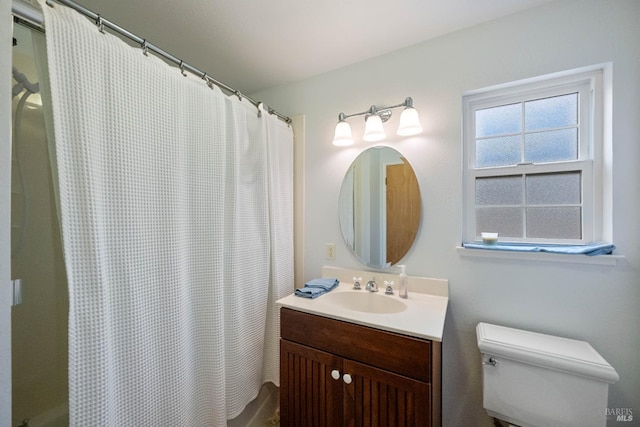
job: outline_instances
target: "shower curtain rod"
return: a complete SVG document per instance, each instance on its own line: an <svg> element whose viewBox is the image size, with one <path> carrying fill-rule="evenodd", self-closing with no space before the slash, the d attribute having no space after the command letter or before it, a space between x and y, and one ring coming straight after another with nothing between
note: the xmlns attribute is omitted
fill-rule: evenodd
<svg viewBox="0 0 640 427"><path fill-rule="evenodd" d="M259 109L260 103L271 114L275 115L280 119L290 125L291 119L272 109L261 102L256 101L237 90L215 79L203 71L187 63L156 46L144 39L108 20L103 18L98 14L70 0L55 0L57 2L67 6L95 21L100 31L103 31L104 26L127 38L139 44L145 53L149 50L162 57L176 64L180 68L181 72L187 71L201 78L206 81L208 85L213 84L235 95L240 99L244 98ZM13 15L44 28L44 23L42 11L31 5L21 0L12 0L12 11ZM53 0L46 0L47 5L54 7Z"/></svg>

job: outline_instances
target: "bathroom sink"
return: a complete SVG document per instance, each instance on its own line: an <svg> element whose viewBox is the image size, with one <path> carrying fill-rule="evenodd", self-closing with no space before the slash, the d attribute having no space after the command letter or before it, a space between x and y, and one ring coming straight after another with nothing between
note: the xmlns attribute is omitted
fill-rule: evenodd
<svg viewBox="0 0 640 427"><path fill-rule="evenodd" d="M375 294L364 290L353 290L354 283L346 277L355 275L364 276L372 273L348 271L342 275L341 283L333 290L313 299L300 297L292 293L276 301L278 306L325 317L396 333L441 342L448 303L448 284L446 280L423 278L413 278L408 299L402 299L397 295L385 295L382 289ZM328 271L324 277L341 277L336 271L342 272L341 268ZM390 280L397 276L380 276L377 281Z"/></svg>
<svg viewBox="0 0 640 427"><path fill-rule="evenodd" d="M343 308L360 312L378 314L388 314L399 313L407 309L406 304L392 296L383 295L364 291L357 291L355 292L338 292L325 294L321 297L324 301Z"/></svg>

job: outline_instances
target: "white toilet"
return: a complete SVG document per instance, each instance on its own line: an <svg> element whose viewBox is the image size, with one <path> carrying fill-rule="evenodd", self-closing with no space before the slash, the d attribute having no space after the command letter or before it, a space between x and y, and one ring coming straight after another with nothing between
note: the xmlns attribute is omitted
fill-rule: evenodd
<svg viewBox="0 0 640 427"><path fill-rule="evenodd" d="M483 372L483 405L490 416L521 427L560 427L564 426L587 427L601 427L606 425L606 413L609 384L617 382L619 377L616 371L586 342L483 323L479 323L476 328L478 346L482 354Z"/></svg>

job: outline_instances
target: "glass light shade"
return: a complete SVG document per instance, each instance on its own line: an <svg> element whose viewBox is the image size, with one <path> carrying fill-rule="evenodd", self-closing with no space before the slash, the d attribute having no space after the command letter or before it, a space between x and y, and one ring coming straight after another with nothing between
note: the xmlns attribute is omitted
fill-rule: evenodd
<svg viewBox="0 0 640 427"><path fill-rule="evenodd" d="M400 123L396 134L403 136L407 136L419 134L423 130L421 126L417 109L410 107L404 109L401 115L400 119Z"/></svg>
<svg viewBox="0 0 640 427"><path fill-rule="evenodd" d="M350 125L345 121L339 121L336 126L335 131L333 142L333 145L338 146L347 146L352 145L354 141L353 141L351 129Z"/></svg>
<svg viewBox="0 0 640 427"><path fill-rule="evenodd" d="M366 120L365 131L363 137L364 141L380 141L386 137L383 127L381 118L376 114L374 114L369 116Z"/></svg>

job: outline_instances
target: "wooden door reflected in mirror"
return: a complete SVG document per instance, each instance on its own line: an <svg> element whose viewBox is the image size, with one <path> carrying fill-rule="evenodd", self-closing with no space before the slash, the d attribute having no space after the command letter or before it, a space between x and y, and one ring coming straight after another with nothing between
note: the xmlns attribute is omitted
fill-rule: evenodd
<svg viewBox="0 0 640 427"><path fill-rule="evenodd" d="M387 263L391 265L397 264L404 256L408 250L407 242L413 242L416 236L420 222L421 213L420 196L420 191L417 179L412 168L404 158L402 158L403 164L386 165L386 233Z"/></svg>

